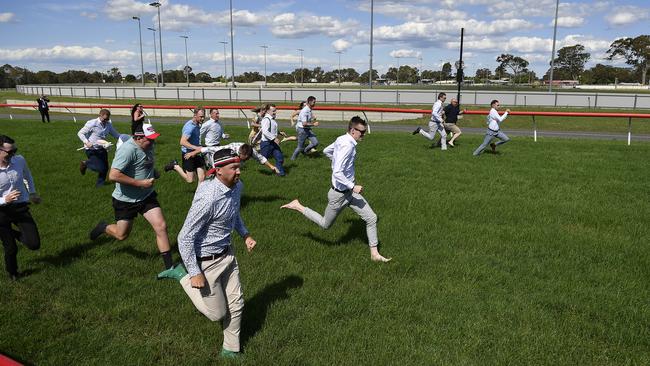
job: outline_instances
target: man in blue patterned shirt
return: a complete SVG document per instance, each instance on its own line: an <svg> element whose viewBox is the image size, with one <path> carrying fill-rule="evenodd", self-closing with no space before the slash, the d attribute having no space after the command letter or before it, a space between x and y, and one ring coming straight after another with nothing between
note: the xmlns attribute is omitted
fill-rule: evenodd
<svg viewBox="0 0 650 366"><path fill-rule="evenodd" d="M249 253L257 243L250 235L240 215L240 202L243 185L239 180L240 174L240 157L231 149L224 149L216 152L213 157L215 178L206 180L199 184L186 219L177 239L180 254L187 269L187 273L180 265L175 267L176 277L197 309L212 321L222 321L224 338L221 356L228 358L235 358L239 356L241 319L244 303L240 281L238 264L231 245L231 235L234 229L243 238Z"/></svg>

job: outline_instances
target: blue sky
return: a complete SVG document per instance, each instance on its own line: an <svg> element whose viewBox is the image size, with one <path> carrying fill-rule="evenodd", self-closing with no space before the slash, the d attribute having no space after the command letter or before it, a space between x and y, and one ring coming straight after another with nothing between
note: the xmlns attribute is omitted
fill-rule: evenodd
<svg viewBox="0 0 650 366"><path fill-rule="evenodd" d="M460 28L465 27L465 59L468 73L473 74L477 68L487 67L493 70L497 65L495 58L502 53L511 53L525 58L531 63L530 68L540 75L547 69L552 41L555 0L421 0L403 1L375 0L374 67L382 73L398 62L437 71L445 61L455 61L458 57ZM0 31L3 41L0 45L0 64L8 63L37 71L47 69L59 72L69 69L104 71L117 66L124 74L140 72L140 57L137 22L131 16L140 16L142 20L145 71L154 72L152 32L146 27L157 27L156 11L147 2L135 0L48 0L14 1L0 0ZM320 66L326 70L337 69L339 51L343 51L341 58L342 67L353 67L361 72L368 69L370 10L370 0L287 0L249 1L233 0L235 31L235 72L254 71L263 72L263 50L259 46L268 44L267 65L268 73L292 70L300 65L299 47L304 49L304 65L310 68ZM229 0L163 0L161 10L164 62L166 69L181 69L185 63L184 43L180 35L188 35L189 63L197 71L207 71L215 77L224 73L223 41L229 41ZM602 59L610 43L618 38L647 34L650 17L650 0L573 0L560 2L558 37L558 47L581 43L593 55L590 64L601 63L623 65L621 61L608 62Z"/></svg>

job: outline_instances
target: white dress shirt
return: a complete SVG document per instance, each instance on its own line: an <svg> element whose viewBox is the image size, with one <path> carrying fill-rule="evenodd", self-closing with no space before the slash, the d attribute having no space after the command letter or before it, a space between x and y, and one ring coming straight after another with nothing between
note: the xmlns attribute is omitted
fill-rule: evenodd
<svg viewBox="0 0 650 366"><path fill-rule="evenodd" d="M437 123L442 123L443 121L442 115L443 109L443 103L441 100L437 100L432 106L431 121Z"/></svg>
<svg viewBox="0 0 650 366"><path fill-rule="evenodd" d="M20 203L29 201L29 194L35 194L36 191L31 173L27 165L26 161L22 155L16 155L11 157L9 165L4 168L0 167L0 206L8 204L7 203L4 198L12 191L17 190L21 193L17 200L16 200L11 203ZM28 187L25 186L25 179L27 182Z"/></svg>
<svg viewBox="0 0 650 366"><path fill-rule="evenodd" d="M307 105L305 105L298 115L298 119L296 124L296 128L311 128L311 126L304 126L303 123L311 123L313 117L312 116L312 112L311 108Z"/></svg>
<svg viewBox="0 0 650 366"><path fill-rule="evenodd" d="M500 123L507 118L509 112L505 112L503 115L499 115L498 111L494 108L492 108L487 118L487 120L488 128L493 131L499 131L500 127Z"/></svg>
<svg viewBox="0 0 650 366"><path fill-rule="evenodd" d="M357 142L348 132L335 140L335 142L325 148L323 152L326 156L332 160L331 166L332 172L331 182L333 187L338 190L343 191L353 189L355 185L355 173L354 164L356 153L356 148Z"/></svg>
<svg viewBox="0 0 650 366"><path fill-rule="evenodd" d="M278 132L278 125L277 123L270 114L266 114L264 118L262 119L261 124L262 141L273 141L277 138Z"/></svg>
<svg viewBox="0 0 650 366"><path fill-rule="evenodd" d="M219 120L210 119L202 124L200 130L200 140L204 141L205 146L215 146L219 145L221 140L224 136L224 130L223 126Z"/></svg>
<svg viewBox="0 0 650 366"><path fill-rule="evenodd" d="M98 149L103 148L102 145L96 143L99 140L104 140L108 134L112 135L115 139L119 139L120 135L115 129L112 124L111 119L103 123L98 118L87 121L86 123L78 132L78 136L85 145L88 141L93 145L91 149Z"/></svg>

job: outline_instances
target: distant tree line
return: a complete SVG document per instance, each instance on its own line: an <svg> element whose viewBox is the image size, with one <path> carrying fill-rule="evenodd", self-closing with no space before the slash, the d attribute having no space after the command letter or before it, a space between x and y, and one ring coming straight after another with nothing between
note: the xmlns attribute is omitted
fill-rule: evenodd
<svg viewBox="0 0 650 366"><path fill-rule="evenodd" d="M640 82L646 85L650 54L650 35L642 35L634 38L619 38L612 43L606 53L606 60L623 60L629 67L621 67L599 64L585 70L585 66L592 56L579 44L564 47L558 50L554 61L553 80L577 80L584 84L609 84L617 82ZM124 77L117 67L103 72L96 71L91 73L78 70L70 70L59 73L48 71L33 72L27 69L6 64L0 70L0 88L12 88L19 84L134 83L140 82L139 75L128 74ZM353 68L344 68L340 70L324 71L321 67L296 69L292 72L274 72L266 77L268 83L308 83L312 82L325 83L349 82L368 83L368 70L361 74ZM493 71L488 68L477 69L474 76L465 76L465 79L472 79L476 82L484 82L494 79L507 79L513 84L531 84L539 80L536 74L528 68L529 62L522 57L511 54L502 54L495 59L498 65ZM414 84L425 80L434 81L455 79L451 63L446 62L440 70L423 70L407 65L389 68L385 74L380 75L373 69L373 80L382 79ZM224 76L213 77L207 72L189 72L189 82L225 82ZM236 82L245 83L264 81L264 76L255 70L235 76ZM187 78L183 70L164 70L164 78L165 82L185 82ZM146 82L151 83L156 81L157 74L146 72L144 76ZM547 72L542 76L542 80L548 80L550 76L550 64Z"/></svg>

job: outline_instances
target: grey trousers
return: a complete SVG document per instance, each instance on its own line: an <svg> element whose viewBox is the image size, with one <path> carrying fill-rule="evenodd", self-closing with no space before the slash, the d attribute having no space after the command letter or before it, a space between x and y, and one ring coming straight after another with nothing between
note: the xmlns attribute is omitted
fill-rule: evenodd
<svg viewBox="0 0 650 366"><path fill-rule="evenodd" d="M429 123L429 133L420 128L420 134L432 141L435 139L436 132L440 134L441 138L440 142L442 150L447 150L447 145L446 141L447 135L443 123L438 123L431 121Z"/></svg>
<svg viewBox="0 0 650 366"><path fill-rule="evenodd" d="M508 142L510 139L506 134L500 131L496 132L488 129L485 136L483 143L474 151L473 155L476 156L480 155L485 148L489 145L493 138L499 139L500 141L496 143L497 146Z"/></svg>
<svg viewBox="0 0 650 366"><path fill-rule="evenodd" d="M223 349L235 352L240 352L240 339L241 319L244 303L239 274L238 263L230 247L229 252L223 256L214 260L201 262L201 266L208 285L200 289L191 287L190 275L184 276L179 282L197 309L209 319L216 322L222 319L223 335Z"/></svg>
<svg viewBox="0 0 650 366"><path fill-rule="evenodd" d="M354 210L366 223L366 229L370 248L378 246L377 225L377 216L372 209L369 204L361 194L354 193L350 190L345 193L338 192L331 188L328 192L328 203L323 216L309 208L305 206L304 214L307 218L314 222L324 229L328 229L334 222L341 211L347 206Z"/></svg>

